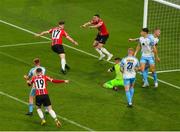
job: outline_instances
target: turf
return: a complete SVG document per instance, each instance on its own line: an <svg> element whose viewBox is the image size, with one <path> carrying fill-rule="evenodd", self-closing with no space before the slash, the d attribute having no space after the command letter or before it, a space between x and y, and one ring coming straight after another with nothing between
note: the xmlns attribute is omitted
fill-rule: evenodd
<svg viewBox="0 0 180 132"><path fill-rule="evenodd" d="M47 74L55 78L66 79L70 80L70 84L59 84L61 85L49 84L48 88L53 107L57 114L67 118L78 123L94 130L180 130L180 113L179 108L180 90L159 82L159 89L148 88L146 89L141 89L141 78L138 74L135 89L135 95L134 99L135 107L131 109L126 108L126 100L123 88L116 92L101 87L102 83L113 78L113 75L106 72L108 68L113 65L104 61L100 62L95 58L72 49L66 47L67 60L71 68L70 72L65 76L59 73L60 68L59 59L57 55L51 51L49 41L42 44L37 44L25 46L9 47L0 48L0 91L4 92L19 99L27 102L30 89L25 83L22 76L32 67L32 58L39 57L43 66L47 68ZM30 30L36 32L49 29L51 27L55 26L58 20L63 18L66 22L66 29L71 36L76 39L79 43L78 49L97 55L92 47L92 43L97 31L95 30L85 30L78 28L82 23L88 20L96 13L100 14L107 24L110 33L110 37L106 46L115 56L124 57L128 47L135 47L136 44L129 44L127 40L132 36L138 36L142 23L143 1L135 0L132 2L125 0L115 0L111 1L95 0L88 1L80 0L45 0L47 1L39 0L34 1L30 0L1 0L0 19L14 24ZM28 117L24 115L28 109L26 105L0 94L1 105L0 106L0 130L65 130L86 130L61 119L63 127L59 129L55 127L53 121L48 114L47 125L43 127L39 124L40 120L35 111L33 117ZM0 33L0 45L14 44L32 42L47 41L41 38L36 38L32 35L4 24L0 23L1 32ZM179 86L179 77L177 73L164 73L159 75L159 79L166 81L175 85ZM73 46L68 41L64 40L64 43ZM152 79L150 84L153 84Z"/></svg>

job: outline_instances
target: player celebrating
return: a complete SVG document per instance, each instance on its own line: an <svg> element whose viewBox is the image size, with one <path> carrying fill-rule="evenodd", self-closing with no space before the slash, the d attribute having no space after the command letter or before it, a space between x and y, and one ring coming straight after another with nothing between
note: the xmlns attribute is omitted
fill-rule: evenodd
<svg viewBox="0 0 180 132"><path fill-rule="evenodd" d="M120 69L120 65L119 64L121 60L120 58L115 58L115 64L112 68L108 69L108 72L112 72L115 71L116 75L115 79L109 81L103 84L103 85L105 88L114 89L116 92L118 90L117 86L124 86L122 73L121 73Z"/></svg>
<svg viewBox="0 0 180 132"><path fill-rule="evenodd" d="M63 46L62 39L64 37L76 45L78 45L78 43L69 36L64 29L65 22L64 21L60 21L59 24L59 26L57 27L55 27L47 31L44 31L39 34L36 34L36 36L41 36L49 33L51 34L52 42L52 50L59 55L59 56L61 60L61 71L64 75L65 74L67 73L65 72L71 68L66 64L65 54Z"/></svg>
<svg viewBox="0 0 180 132"><path fill-rule="evenodd" d="M28 80L32 78L32 76L35 76L36 74L36 70L37 68L41 68L42 70L42 74L45 75L45 68L40 65L40 59L39 58L35 58L33 61L33 62L35 66L36 67L31 68L28 74L29 75L24 75L24 79ZM35 96L36 89L35 89L33 85L29 95L29 110L27 114L25 115L29 115L32 116L33 114L33 100Z"/></svg>
<svg viewBox="0 0 180 132"><path fill-rule="evenodd" d="M136 55L141 48L141 50L142 56L140 61L141 69L143 77L144 83L142 87L146 87L149 86L149 85L146 72L144 71L145 69L146 64L148 63L150 65L150 69L153 75L154 73L155 75L155 66L154 55L157 61L161 61L160 60L158 56L156 47L154 43L154 39L153 37L148 35L149 30L147 29L149 28L143 28L141 32L141 37L139 38L133 39L129 39L130 42L135 41L139 42L138 47L137 45L136 50L134 55L136 56Z"/></svg>
<svg viewBox="0 0 180 132"><path fill-rule="evenodd" d="M86 28L86 27L93 28L97 28L99 32L98 33L94 41L93 45L98 53L100 54L100 56L99 60L101 60L105 57L105 53L108 56L107 61L112 60L110 59L114 56L110 53L109 54L109 50L108 52L107 49L103 47L107 40L109 36L109 34L106 27L104 22L102 20L98 14L97 14L93 16L92 20L82 25L81 27Z"/></svg>
<svg viewBox="0 0 180 132"><path fill-rule="evenodd" d="M67 83L70 81L66 80L59 80L53 79L47 76L43 75L42 69L41 68L37 68L36 70L36 74L38 75L34 76L33 76L31 81L28 80L27 83L30 87L33 84L36 89L36 100L37 112L42 121L41 120L41 125L43 125L47 122L46 121L44 117L43 113L41 109L41 105L44 104L42 105L48 108L48 110L49 114L50 114L55 121L55 122L58 128L59 126L60 128L61 124L59 120L58 120L56 115L53 109L52 108L50 99L48 95L47 86L47 81L50 81L54 83Z"/></svg>
<svg viewBox="0 0 180 132"><path fill-rule="evenodd" d="M134 93L134 87L136 74L136 70L140 69L139 68L139 63L138 59L134 57L134 49L130 48L128 50L128 56L122 59L121 64L120 62L121 67L121 71L123 72L124 85L127 99L128 103L128 107L132 107L132 100Z"/></svg>

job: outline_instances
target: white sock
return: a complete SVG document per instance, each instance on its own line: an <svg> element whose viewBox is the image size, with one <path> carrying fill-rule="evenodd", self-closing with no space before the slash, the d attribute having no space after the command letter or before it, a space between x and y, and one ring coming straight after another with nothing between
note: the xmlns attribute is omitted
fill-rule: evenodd
<svg viewBox="0 0 180 132"><path fill-rule="evenodd" d="M66 60L65 59L61 59L61 64L62 70L65 70Z"/></svg>
<svg viewBox="0 0 180 132"><path fill-rule="evenodd" d="M42 111L39 107L37 110L37 112L38 114L41 119L44 119L44 116Z"/></svg>
<svg viewBox="0 0 180 132"><path fill-rule="evenodd" d="M56 119L57 117L55 112L53 112L55 111L51 109L50 111L49 109L49 113L53 119Z"/></svg>
<svg viewBox="0 0 180 132"><path fill-rule="evenodd" d="M102 56L103 54L101 50L97 48L95 48L98 53Z"/></svg>
<svg viewBox="0 0 180 132"><path fill-rule="evenodd" d="M110 55L110 54L107 50L107 48L106 50L103 46L101 49L102 52L108 55Z"/></svg>

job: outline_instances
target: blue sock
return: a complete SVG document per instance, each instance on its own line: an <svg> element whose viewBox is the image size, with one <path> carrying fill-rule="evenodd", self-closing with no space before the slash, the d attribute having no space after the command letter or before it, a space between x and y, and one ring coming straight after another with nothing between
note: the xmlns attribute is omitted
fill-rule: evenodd
<svg viewBox="0 0 180 132"><path fill-rule="evenodd" d="M142 73L144 81L144 83L148 84L148 78L147 80L148 75L145 70L142 72Z"/></svg>
<svg viewBox="0 0 180 132"><path fill-rule="evenodd" d="M33 104L29 104L29 112L33 112Z"/></svg>
<svg viewBox="0 0 180 132"><path fill-rule="evenodd" d="M130 88L129 92L130 90L131 100L132 100L134 93L134 88Z"/></svg>
<svg viewBox="0 0 180 132"><path fill-rule="evenodd" d="M133 103L131 101L131 97L129 89L127 92L126 90L126 95L128 102L129 103Z"/></svg>
<svg viewBox="0 0 180 132"><path fill-rule="evenodd" d="M157 73L155 72L153 72L152 77L153 75L154 82L157 83Z"/></svg>

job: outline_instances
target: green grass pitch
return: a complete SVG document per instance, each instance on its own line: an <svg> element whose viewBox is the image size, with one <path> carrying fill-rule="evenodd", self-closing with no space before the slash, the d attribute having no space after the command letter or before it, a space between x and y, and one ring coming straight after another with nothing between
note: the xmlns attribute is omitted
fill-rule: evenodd
<svg viewBox="0 0 180 132"><path fill-rule="evenodd" d="M33 35L8 25L0 22L0 103L0 130L42 130L40 131L49 130L76 130L80 131L89 130L101 131L110 130L180 130L180 89L168 85L160 82L158 89L149 88L145 89L141 88L142 79L139 74L137 77L134 100L135 106L132 110L126 107L126 100L123 87L117 92L102 88L102 83L113 78L113 74L110 74L105 71L113 65L104 61L99 62L96 58L69 48L65 46L67 61L72 68L70 72L65 76L59 73L60 65L59 59L57 55L50 50L50 42L46 42L39 44L35 44L18 46L2 47L2 45L12 45L16 44L49 41L42 38L35 38ZM113 53L115 57L125 57L128 47L136 47L135 43L128 43L128 37L139 37L139 31L142 25L143 7L143 0L135 0L131 1L125 0L92 0L88 1L84 0L0 0L0 19L19 26L34 32L39 32L55 26L60 19L66 20L66 29L71 36L79 42L79 47L72 46L68 41L64 40L66 44L92 54L97 55L96 51L92 47L92 43L97 31L95 30L81 29L79 26L92 17L95 13L99 13L105 22L110 33L110 38L105 46ZM35 110L32 117L24 116L28 109L26 102L28 102L28 96L31 89L24 83L23 76L32 66L32 58L39 57L43 66L46 67L48 75L60 79L69 79L70 83L66 85L64 84L57 85L49 83L48 88L53 107L57 114L64 118L60 118L63 124L62 128L56 128L54 122L48 114L47 117L47 126L40 126L40 120ZM179 76L180 72L164 73L158 74L159 79L174 85L180 88L180 81ZM19 100L15 100L8 96L2 95L2 92L14 97Z"/></svg>

